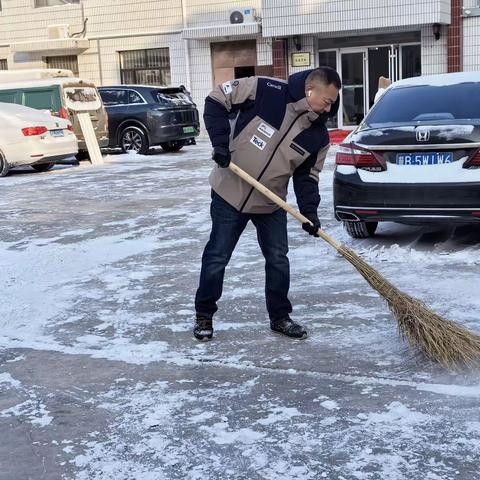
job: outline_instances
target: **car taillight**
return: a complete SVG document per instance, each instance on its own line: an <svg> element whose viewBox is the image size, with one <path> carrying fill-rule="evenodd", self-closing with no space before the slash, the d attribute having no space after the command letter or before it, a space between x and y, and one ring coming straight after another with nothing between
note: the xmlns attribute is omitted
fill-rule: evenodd
<svg viewBox="0 0 480 480"><path fill-rule="evenodd" d="M69 119L69 115L67 109L66 109L63 107L61 107L59 111L59 114L60 118L67 119Z"/></svg>
<svg viewBox="0 0 480 480"><path fill-rule="evenodd" d="M475 152L475 154L471 158L464 163L463 168L480 168L480 149Z"/></svg>
<svg viewBox="0 0 480 480"><path fill-rule="evenodd" d="M47 132L49 132L48 131L47 127L43 126L37 126L33 127L30 127L22 128L22 132L24 136L34 136L41 135Z"/></svg>
<svg viewBox="0 0 480 480"><path fill-rule="evenodd" d="M67 127L68 130L73 132L73 128L72 124L68 124Z"/></svg>
<svg viewBox="0 0 480 480"><path fill-rule="evenodd" d="M386 166L370 151L358 147L352 144L340 144L337 150L336 157L336 165L352 165L358 168L362 168L373 171L381 171L386 169Z"/></svg>

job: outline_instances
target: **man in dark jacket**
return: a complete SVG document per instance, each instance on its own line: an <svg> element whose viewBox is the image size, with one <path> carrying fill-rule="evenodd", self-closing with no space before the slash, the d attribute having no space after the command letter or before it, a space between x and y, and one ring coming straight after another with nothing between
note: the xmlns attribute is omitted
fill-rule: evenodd
<svg viewBox="0 0 480 480"><path fill-rule="evenodd" d="M213 148L212 158L217 163L210 176L212 191L211 215L212 227L210 238L203 253L200 281L195 300L196 316L194 335L198 340L210 340L213 336L212 318L217 309L217 302L221 296L225 269L241 234L250 220L256 226L258 241L266 262L266 301L272 330L294 338L306 338L307 331L291 319L292 306L288 298L290 280L286 213L266 197L251 187L228 168L231 160L282 198L286 199L289 180L292 176L294 189L300 211L312 223L305 223L302 228L315 237L320 226L317 210L319 203L318 176L323 166L329 145L329 137L325 122L338 111L340 79L336 71L325 66L290 75L288 81L263 77L251 77L223 83L211 92L205 103L204 120ZM231 123L232 114L237 114Z"/></svg>

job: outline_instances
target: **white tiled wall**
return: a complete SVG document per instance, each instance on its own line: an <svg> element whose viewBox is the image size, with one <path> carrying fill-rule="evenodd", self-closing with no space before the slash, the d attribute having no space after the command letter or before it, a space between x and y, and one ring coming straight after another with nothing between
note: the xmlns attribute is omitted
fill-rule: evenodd
<svg viewBox="0 0 480 480"><path fill-rule="evenodd" d="M265 36L280 36L329 32L357 31L374 27L380 28L429 24L436 23L450 23L450 0L263 0L263 31Z"/></svg>
<svg viewBox="0 0 480 480"><path fill-rule="evenodd" d="M308 36L300 36L301 46L301 52L306 52L310 53L311 65L303 67L296 67L292 66L292 54L298 51L294 43L292 38L289 39L288 44L288 56L289 74L295 73L304 70L314 68L317 66L318 55L317 54L317 45L315 37L306 35Z"/></svg>
<svg viewBox="0 0 480 480"><path fill-rule="evenodd" d="M463 68L465 71L480 70L480 17L471 17L469 18L464 18L463 23ZM480 6L476 0L464 0L463 4L465 8L472 7L476 7Z"/></svg>
<svg viewBox="0 0 480 480"><path fill-rule="evenodd" d="M447 26L442 26L439 40L435 40L431 25L421 28L421 51L422 73L423 75L432 74L447 73Z"/></svg>
<svg viewBox="0 0 480 480"><path fill-rule="evenodd" d="M63 5L52 7L34 8L34 0L2 0L2 10L0 14L0 43L26 40L47 38L47 26L54 24L70 24L72 32L80 32L83 27L83 18L88 17L88 37L115 33L129 33L139 31L157 31L169 29L179 29L183 28L181 0L85 0L80 4Z"/></svg>
<svg viewBox="0 0 480 480"><path fill-rule="evenodd" d="M257 37L257 65L272 65L273 60L272 59L272 39L261 37Z"/></svg>

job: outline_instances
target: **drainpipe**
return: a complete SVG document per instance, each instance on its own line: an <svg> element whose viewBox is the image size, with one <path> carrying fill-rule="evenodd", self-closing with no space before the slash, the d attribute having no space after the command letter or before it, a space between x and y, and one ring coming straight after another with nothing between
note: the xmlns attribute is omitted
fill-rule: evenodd
<svg viewBox="0 0 480 480"><path fill-rule="evenodd" d="M189 52L189 48L188 39L184 39L184 54L185 58L186 80L186 87L189 92L191 92L191 81ZM186 0L181 0L182 8L182 12L183 28L184 30L188 27L187 20L187 15Z"/></svg>
<svg viewBox="0 0 480 480"><path fill-rule="evenodd" d="M463 65L463 34L462 11L462 0L451 0L451 23L448 27L447 40L447 52L448 72L457 72L462 71Z"/></svg>
<svg viewBox="0 0 480 480"><path fill-rule="evenodd" d="M98 65L99 69L100 81L100 85L103 85L103 71L101 57L101 50L100 41L98 38L96 41L97 47Z"/></svg>

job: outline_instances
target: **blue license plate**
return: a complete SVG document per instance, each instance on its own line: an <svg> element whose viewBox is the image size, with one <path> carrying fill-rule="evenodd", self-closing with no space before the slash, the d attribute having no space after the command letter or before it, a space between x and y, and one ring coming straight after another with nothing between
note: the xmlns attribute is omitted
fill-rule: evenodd
<svg viewBox="0 0 480 480"><path fill-rule="evenodd" d="M56 137L62 137L64 136L64 132L63 129L59 129L57 130L50 130L50 132L51 136Z"/></svg>
<svg viewBox="0 0 480 480"><path fill-rule="evenodd" d="M406 153L397 153L396 158L396 163L399 165L412 165L416 166L425 165L435 165L439 164L452 163L454 160L453 156L453 152L410 152Z"/></svg>

